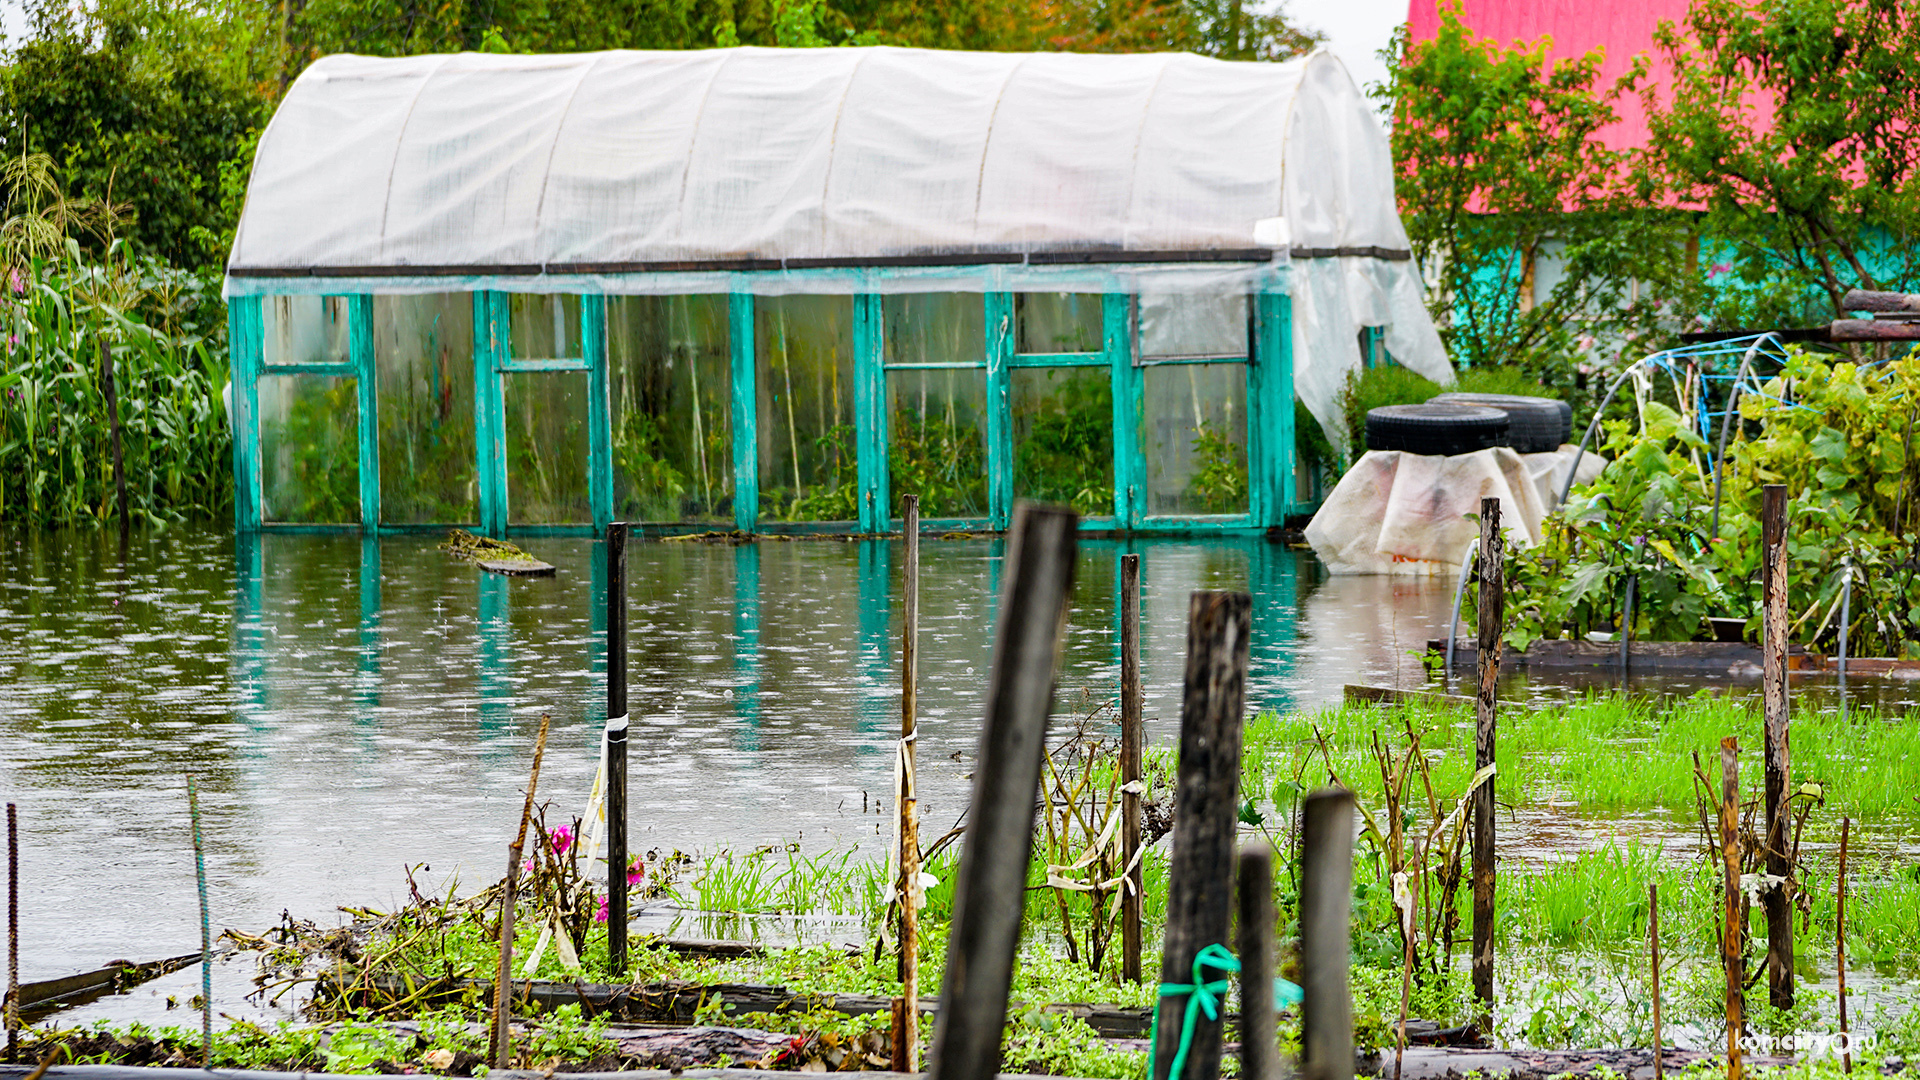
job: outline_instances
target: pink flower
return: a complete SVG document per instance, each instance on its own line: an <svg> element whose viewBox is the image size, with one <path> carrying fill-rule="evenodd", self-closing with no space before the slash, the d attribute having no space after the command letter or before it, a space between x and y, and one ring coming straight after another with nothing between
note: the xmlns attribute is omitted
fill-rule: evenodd
<svg viewBox="0 0 1920 1080"><path fill-rule="evenodd" d="M1722 262L1712 264L1709 270L1708 277L1710 278L1724 274L1729 273L1732 268L1730 262Z"/></svg>
<svg viewBox="0 0 1920 1080"><path fill-rule="evenodd" d="M535 868L535 862L532 858L528 858L523 862L522 867L523 872L530 874L534 872Z"/></svg>
<svg viewBox="0 0 1920 1080"><path fill-rule="evenodd" d="M10 280L14 291L16 295L23 295L25 291L25 284L24 280L17 269L10 271Z"/></svg>
<svg viewBox="0 0 1920 1080"><path fill-rule="evenodd" d="M564 855L574 842L569 826L562 825L554 830L549 836L549 844L556 855Z"/></svg>
<svg viewBox="0 0 1920 1080"><path fill-rule="evenodd" d="M599 897L598 910L595 916L595 921L601 923L607 922L609 917L608 897L604 895Z"/></svg>
<svg viewBox="0 0 1920 1080"><path fill-rule="evenodd" d="M639 856L635 856L630 862L627 873L627 884L631 887L641 884L645 877L646 871L646 866Z"/></svg>

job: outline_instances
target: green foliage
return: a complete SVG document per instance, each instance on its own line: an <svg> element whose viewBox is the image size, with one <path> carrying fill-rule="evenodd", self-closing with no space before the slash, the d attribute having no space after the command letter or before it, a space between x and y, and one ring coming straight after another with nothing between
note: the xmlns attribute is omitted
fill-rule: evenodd
<svg viewBox="0 0 1920 1080"><path fill-rule="evenodd" d="M1328 486L1337 479L1342 459L1325 430L1303 401L1295 399L1295 455L1310 470L1328 479Z"/></svg>
<svg viewBox="0 0 1920 1080"><path fill-rule="evenodd" d="M1482 394L1501 394L1527 396L1555 396L1550 393L1543 393L1544 388L1537 378L1525 369L1514 366L1474 367L1461 372L1450 390L1456 392Z"/></svg>
<svg viewBox="0 0 1920 1080"><path fill-rule="evenodd" d="M353 379L319 379L319 393L295 396L284 420L263 418L261 422L261 443L265 469L272 478L265 495L271 520L292 522L353 523L359 519L357 388Z"/></svg>
<svg viewBox="0 0 1920 1080"><path fill-rule="evenodd" d="M1216 514L1243 512L1248 504L1248 471L1244 447L1234 443L1225 432L1203 422L1196 430L1192 445L1199 465L1190 483L1193 495L1205 513Z"/></svg>
<svg viewBox="0 0 1920 1080"><path fill-rule="evenodd" d="M1018 440L1016 447L1015 490L1020 497L1071 507L1082 516L1108 515L1113 512L1112 436L1113 420L1112 390L1110 379L1082 377L1075 371L1060 381L1056 390L1028 407L1015 423L1026 423L1025 437Z"/></svg>
<svg viewBox="0 0 1920 1080"><path fill-rule="evenodd" d="M622 509L634 519L648 521L676 521L685 519L683 499L689 488L688 478L669 461L665 434L655 416L638 410L628 410L612 439L613 464L629 480L628 499Z"/></svg>
<svg viewBox="0 0 1920 1080"><path fill-rule="evenodd" d="M1031 1008L1011 1010L1002 1043L1002 1068L1004 1072L1125 1080L1135 1080L1147 1068L1146 1052L1115 1048L1082 1018Z"/></svg>
<svg viewBox="0 0 1920 1080"><path fill-rule="evenodd" d="M1700 224L1718 291L1710 318L1725 326L1792 325L1844 317L1840 298L1848 288L1920 290L1920 250L1911 239L1920 229L1920 139L1913 127L1920 80L1911 59L1920 52L1920 12L1903 3L1802 0L1754 5L1738 0L1694 0L1681 25L1663 24L1655 38L1662 57L1674 72L1666 105L1650 98L1645 187L1670 190L1678 201L1705 208Z"/></svg>
<svg viewBox="0 0 1920 1080"><path fill-rule="evenodd" d="M1367 369L1355 369L1348 372L1339 400L1341 409L1355 448L1355 456L1364 449L1365 422L1368 411L1374 408L1392 405L1423 403L1443 390L1439 385L1407 368L1390 364Z"/></svg>
<svg viewBox="0 0 1920 1080"><path fill-rule="evenodd" d="M984 441L978 427L946 414L921 412L908 408L896 409L887 430L891 489L897 508L900 495L916 493L919 497L922 517L979 518L987 515L987 468Z"/></svg>
<svg viewBox="0 0 1920 1080"><path fill-rule="evenodd" d="M1416 259L1438 272L1427 303L1450 354L1461 367L1516 365L1570 401L1586 366L1599 366L1600 350L1638 352L1663 335L1658 306L1640 299L1642 293L1679 303L1694 295L1684 218L1648 209L1646 193L1629 182L1628 158L1598 137L1647 71L1643 57L1613 86L1601 83L1599 52L1547 62L1548 40L1508 45L1473 36L1451 4L1441 7L1441 25L1431 41L1397 40L1389 87L1396 191ZM1535 284L1544 260L1559 264L1562 274L1549 290Z"/></svg>

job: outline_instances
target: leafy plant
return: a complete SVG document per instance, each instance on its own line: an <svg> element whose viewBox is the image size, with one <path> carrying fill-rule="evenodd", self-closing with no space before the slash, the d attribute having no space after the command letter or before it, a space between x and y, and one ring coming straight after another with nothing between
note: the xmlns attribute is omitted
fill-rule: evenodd
<svg viewBox="0 0 1920 1080"><path fill-rule="evenodd" d="M1203 422L1196 430L1192 446L1199 465L1191 481L1192 492L1205 513L1219 514L1243 511L1248 504L1248 473L1244 448L1235 444L1223 431Z"/></svg>

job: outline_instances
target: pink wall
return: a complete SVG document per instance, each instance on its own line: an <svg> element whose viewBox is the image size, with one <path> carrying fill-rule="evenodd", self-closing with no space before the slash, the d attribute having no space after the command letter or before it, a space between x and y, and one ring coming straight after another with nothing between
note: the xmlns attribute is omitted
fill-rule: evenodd
<svg viewBox="0 0 1920 1080"><path fill-rule="evenodd" d="M1459 0L1462 22L1477 34L1505 43L1551 37L1551 57L1578 57L1597 47L1605 49L1601 81L1608 86L1628 69L1635 54L1657 56L1652 35L1660 21L1682 22L1688 7L1686 0ZM1647 128L1637 94L1616 105L1621 120L1603 133L1609 146L1624 148L1643 144ZM1411 0L1409 10L1410 34L1415 41L1431 40L1440 25L1437 0ZM1652 69L1657 80L1665 67L1656 61Z"/></svg>

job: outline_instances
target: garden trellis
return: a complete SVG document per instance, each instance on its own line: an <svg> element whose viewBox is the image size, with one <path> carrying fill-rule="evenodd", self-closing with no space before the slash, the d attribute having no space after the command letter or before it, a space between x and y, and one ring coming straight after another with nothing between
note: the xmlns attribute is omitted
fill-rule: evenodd
<svg viewBox="0 0 1920 1080"><path fill-rule="evenodd" d="M928 528L1005 528L1016 497L1073 505L1090 528L1148 531L1268 528L1304 507L1295 485L1294 398L1337 431L1339 386L1367 348L1437 379L1449 373L1396 210L1385 134L1343 67L1327 53L1283 64L1234 63L1183 55L983 54L885 48L323 58L300 75L262 136L229 267L238 525L473 526L485 531L599 529L617 518L667 525L874 532L893 526L901 494L919 493Z"/></svg>

